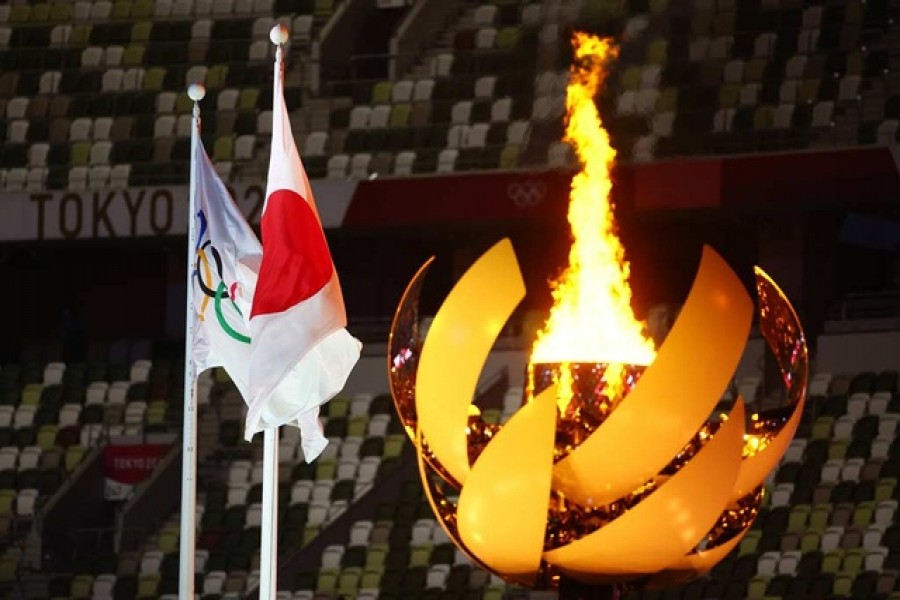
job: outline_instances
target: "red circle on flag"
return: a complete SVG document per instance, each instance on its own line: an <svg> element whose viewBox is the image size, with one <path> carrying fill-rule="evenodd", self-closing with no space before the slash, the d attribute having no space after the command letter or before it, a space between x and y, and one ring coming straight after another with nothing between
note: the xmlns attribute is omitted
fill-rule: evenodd
<svg viewBox="0 0 900 600"><path fill-rule="evenodd" d="M261 222L263 256L253 301L251 316L282 312L313 296L327 284L333 274L333 263L320 222L307 201L294 190L278 189L269 196Z"/></svg>

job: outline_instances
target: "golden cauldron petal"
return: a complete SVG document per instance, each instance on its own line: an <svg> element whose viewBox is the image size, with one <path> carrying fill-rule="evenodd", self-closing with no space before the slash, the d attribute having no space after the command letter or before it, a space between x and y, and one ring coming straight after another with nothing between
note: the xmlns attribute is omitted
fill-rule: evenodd
<svg viewBox="0 0 900 600"><path fill-rule="evenodd" d="M417 414L415 404L415 395L416 373L421 347L418 327L419 323L419 300L425 277L434 261L434 257L430 257L417 271L405 289L394 315L388 342L388 370L390 387L396 410L406 431L412 442L416 443Z"/></svg>
<svg viewBox="0 0 900 600"><path fill-rule="evenodd" d="M491 570L479 560L477 556L469 550L459 535L457 523L457 504L447 497L442 488L435 484L434 478L441 475L426 460L423 452L418 450L422 441L420 431L417 436L416 447L417 463L425 495L439 524L454 544L470 558L473 563L489 571Z"/></svg>
<svg viewBox="0 0 900 600"><path fill-rule="evenodd" d="M565 546L544 553L545 560L576 580L590 583L599 575L641 576L659 571L676 562L694 548L719 517L730 496L742 454L744 427L744 407L741 401L733 407L730 417L695 456L657 490L630 510L597 531Z"/></svg>
<svg viewBox="0 0 900 600"><path fill-rule="evenodd" d="M744 528L724 542L707 550L697 551L686 555L663 571L654 575L646 585L647 589L659 589L681 584L694 578L699 575L707 572L733 550L740 542L752 526L752 519ZM762 496L758 499L761 503Z"/></svg>
<svg viewBox="0 0 900 600"><path fill-rule="evenodd" d="M455 480L464 484L470 470L467 433L469 410L481 371L497 337L508 319L525 294L524 282L510 241L504 238L475 261L455 285L433 319L419 359L416 381L416 408L419 429L440 463Z"/></svg>
<svg viewBox="0 0 900 600"><path fill-rule="evenodd" d="M685 304L653 363L648 367L630 392L595 432L554 467L554 489L560 490L572 501L587 505L604 505L621 498L657 475L692 438L703 425L722 395L742 354L750 327L752 303L741 282L723 259L711 247L705 246L697 275ZM642 443L634 444L636 434L640 436Z"/></svg>
<svg viewBox="0 0 900 600"><path fill-rule="evenodd" d="M809 357L804 332L795 312L785 294L763 270L756 268L756 280L759 300L760 329L779 366L787 392L787 407L759 414L755 424L757 429L751 429L750 435L762 436L766 444L757 452L747 457L742 463L735 491L735 496L743 496L761 483L780 460L793 438L803 414L809 370Z"/></svg>
<svg viewBox="0 0 900 600"><path fill-rule="evenodd" d="M540 568L550 491L556 416L556 388L552 385L513 415L487 446L473 465L459 498L457 514L457 526L461 537L469 548L493 571L505 574L517 581L532 585Z"/></svg>

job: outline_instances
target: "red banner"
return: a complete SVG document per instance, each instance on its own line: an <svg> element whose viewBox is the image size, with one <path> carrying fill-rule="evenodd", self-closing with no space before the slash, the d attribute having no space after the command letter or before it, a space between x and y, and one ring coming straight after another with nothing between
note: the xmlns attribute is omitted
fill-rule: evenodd
<svg viewBox="0 0 900 600"><path fill-rule="evenodd" d="M104 449L103 461L105 477L107 481L106 490L106 497L111 500L124 499L135 485L150 476L170 446L165 444L141 444L137 445L107 445Z"/></svg>
<svg viewBox="0 0 900 600"><path fill-rule="evenodd" d="M887 147L865 147L861 148L776 154L677 159L648 163L617 165L613 171L613 200L619 211L639 211L701 209L723 207L763 207L774 204L813 208L828 203L850 204L861 199L872 201L894 200L900 193L900 179L894 153ZM544 170L505 172L465 173L407 178L391 178L359 182L341 226L359 228L376 228L425 224L506 221L565 222L572 170Z"/></svg>

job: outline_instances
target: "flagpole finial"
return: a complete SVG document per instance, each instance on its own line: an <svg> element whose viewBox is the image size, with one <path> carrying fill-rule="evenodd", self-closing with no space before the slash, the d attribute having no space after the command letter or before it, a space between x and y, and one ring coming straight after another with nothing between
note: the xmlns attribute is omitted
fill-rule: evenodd
<svg viewBox="0 0 900 600"><path fill-rule="evenodd" d="M273 44L277 46L281 46L285 44L289 37L289 33L287 29L284 25L276 24L270 31L269 37Z"/></svg>
<svg viewBox="0 0 900 600"><path fill-rule="evenodd" d="M189 86L187 90L187 94L190 99L195 102L198 102L204 98L206 92L205 88L202 84L198 83L194 83Z"/></svg>

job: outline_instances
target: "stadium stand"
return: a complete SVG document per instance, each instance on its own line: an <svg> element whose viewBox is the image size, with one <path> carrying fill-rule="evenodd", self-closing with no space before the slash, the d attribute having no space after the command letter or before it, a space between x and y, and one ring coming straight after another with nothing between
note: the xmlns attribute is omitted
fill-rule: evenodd
<svg viewBox="0 0 900 600"><path fill-rule="evenodd" d="M608 4L594 0L581 2L467 2L408 70L382 80L365 79L366 72L313 83L300 63L324 24L342 19L333 2L273 3L269 2L205 3L115 3L108 17L104 3L17 5L0 18L0 47L4 48L0 93L4 189L100 189L149 184L181 183L186 181L190 103L181 92L188 82L203 80L210 90L204 103L204 138L221 174L229 178L258 177L271 123L271 48L265 34L276 20L291 28L293 48L286 97L309 172L314 177L339 178L544 165L571 165L571 157L560 141L568 55L568 32L575 26L622 33L621 50L607 89L607 119L623 160L644 161L662 157L895 142L898 119L898 86L891 43L897 26L888 21L894 10L885 1L830 6L764 2L738 5L731 0Z"/></svg>
<svg viewBox="0 0 900 600"><path fill-rule="evenodd" d="M573 155L562 137L570 30L579 27L621 35L621 47L600 105L621 160L638 162L697 155L764 152L898 143L900 104L898 4L892 0L849 0L843 3L758 0L575 0L459 2L423 49L397 69L380 68L398 57L350 55L336 67L312 56L323 34L347 20L346 0L80 0L0 4L0 190L7 193L50 190L95 191L187 182L191 104L182 92L188 82L204 81L203 141L224 180L259 181L264 173L272 124L272 47L266 35L275 22L292 30L285 97L306 169L312 178L357 179L496 169L572 168ZM79 547L59 571L33 570L37 515L78 478L103 445L115 440L173 439L181 425L182 358L178 352L143 339L91 344L84 359L66 359L58 343L23 347L20 359L0 364L0 593L29 582L28 598L174 598L178 592L178 515L160 513L121 553ZM801 429L767 487L766 504L742 544L707 576L665 592L633 592L631 599L900 599L900 534L897 523L900 400L897 371L815 372ZM303 464L295 429L284 428L280 445L279 554L299 569L280 576L279 600L324 598L493 600L525 594L471 564L448 540L424 500L405 437L386 394L358 394L335 397L322 414L330 446L315 464ZM201 490L198 496L197 587L203 600L238 598L254 590L259 576L260 444L242 442L243 402L223 371L201 377L199 422ZM517 408L522 389L512 388L485 419L504 420ZM766 403L759 378L737 382L744 396ZM405 8L380 25L393 32L411 13Z"/></svg>

